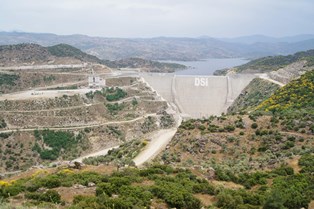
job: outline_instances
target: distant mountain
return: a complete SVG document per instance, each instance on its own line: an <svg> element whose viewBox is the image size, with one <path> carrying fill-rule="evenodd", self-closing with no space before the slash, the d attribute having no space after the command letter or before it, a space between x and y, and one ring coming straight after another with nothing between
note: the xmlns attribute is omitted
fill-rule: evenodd
<svg viewBox="0 0 314 209"><path fill-rule="evenodd" d="M260 35L243 36L234 38L223 38L219 39L219 40L227 42L236 43L250 44L259 43L278 43L283 42L292 43L304 41L312 39L314 39L314 35L312 34L300 34L302 35L290 36L278 38L268 36Z"/></svg>
<svg viewBox="0 0 314 209"><path fill-rule="evenodd" d="M94 56L81 51L81 50L69 45L65 44L60 44L52 46L44 47L40 45L36 44L17 44L15 45L6 45L0 46L0 66L16 66L25 65L58 64L78 64L83 62L86 63L92 63L103 64L109 67L114 68L139 68L145 72L173 72L187 68L186 66L174 63L166 63L142 59L140 58L130 58L113 61L107 60L102 60Z"/></svg>
<svg viewBox="0 0 314 209"><path fill-rule="evenodd" d="M303 35L291 37L279 38L279 39L263 36L254 36L231 39L217 39L208 37L192 38L169 38L165 37L151 38L111 38L93 37L82 35L68 35L64 36L52 34L48 34L13 32L0 32L0 45L6 44L33 43L39 44L45 46L49 46L64 43L80 49L85 52L105 60L116 60L132 58L139 58L153 60L185 60L187 61L211 58L227 58L236 57L255 58L273 55L285 55L305 50L314 49L314 35Z"/></svg>

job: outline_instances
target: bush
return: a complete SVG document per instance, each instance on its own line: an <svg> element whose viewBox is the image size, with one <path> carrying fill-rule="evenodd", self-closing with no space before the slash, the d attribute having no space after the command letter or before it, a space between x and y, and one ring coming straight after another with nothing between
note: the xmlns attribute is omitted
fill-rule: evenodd
<svg viewBox="0 0 314 209"><path fill-rule="evenodd" d="M256 123L252 123L251 128L254 129L258 128L258 124Z"/></svg>
<svg viewBox="0 0 314 209"><path fill-rule="evenodd" d="M294 173L294 172L293 168L286 166L282 166L278 168L277 168L272 171L272 173L282 176L293 175Z"/></svg>
<svg viewBox="0 0 314 209"><path fill-rule="evenodd" d="M233 195L226 192L222 192L217 195L217 205L219 208L226 209L237 209L239 205L243 204L243 200L241 196L238 195L234 196Z"/></svg>
<svg viewBox="0 0 314 209"><path fill-rule="evenodd" d="M304 173L314 173L314 155L308 154L304 154L306 155L301 156L301 158L300 158L298 163L302 168L301 172Z"/></svg>
<svg viewBox="0 0 314 209"><path fill-rule="evenodd" d="M128 94L125 91L119 88L110 88L106 90L106 94L107 92L111 94L107 94L106 97L107 101L116 101L120 100L120 99L125 97Z"/></svg>
<svg viewBox="0 0 314 209"><path fill-rule="evenodd" d="M228 125L224 127L225 130L229 132L231 132L235 130L235 127L232 125Z"/></svg>
<svg viewBox="0 0 314 209"><path fill-rule="evenodd" d="M26 193L25 196L27 199L31 199L39 201L50 202L51 202L56 204L61 202L61 197L60 195L57 191L53 190L49 190L44 193Z"/></svg>

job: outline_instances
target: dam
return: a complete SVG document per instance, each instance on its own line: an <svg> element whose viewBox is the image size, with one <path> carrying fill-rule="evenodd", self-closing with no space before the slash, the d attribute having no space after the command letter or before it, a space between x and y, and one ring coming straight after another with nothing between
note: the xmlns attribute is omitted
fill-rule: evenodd
<svg viewBox="0 0 314 209"><path fill-rule="evenodd" d="M228 110L227 109L240 94L242 91L256 76L252 74L238 74L227 76L220 76L178 75L162 73L142 73L141 76L144 81L160 96L171 104L176 106L177 109L184 118L199 118L208 117L212 115L220 115Z"/></svg>

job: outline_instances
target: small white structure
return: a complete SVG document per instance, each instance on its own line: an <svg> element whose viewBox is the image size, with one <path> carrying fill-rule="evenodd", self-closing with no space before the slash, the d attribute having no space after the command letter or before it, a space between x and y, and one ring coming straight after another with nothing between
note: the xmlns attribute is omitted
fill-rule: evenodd
<svg viewBox="0 0 314 209"><path fill-rule="evenodd" d="M89 88L101 88L99 87L105 86L105 80L104 80L99 77L100 76L96 74L92 68L91 73L88 78L88 82Z"/></svg>

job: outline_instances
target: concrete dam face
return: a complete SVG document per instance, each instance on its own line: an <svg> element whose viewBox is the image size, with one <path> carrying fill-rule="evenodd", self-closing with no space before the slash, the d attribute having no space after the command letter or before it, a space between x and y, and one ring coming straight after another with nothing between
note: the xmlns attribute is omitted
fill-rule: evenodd
<svg viewBox="0 0 314 209"><path fill-rule="evenodd" d="M181 75L150 73L152 74L143 74L141 75L145 82L163 98L171 104L175 105L181 114L185 117L197 118L208 117L211 115L220 115L227 110L227 109L240 94L243 89L249 84L252 79L256 77L255 75L243 75L221 76L187 76Z"/></svg>

